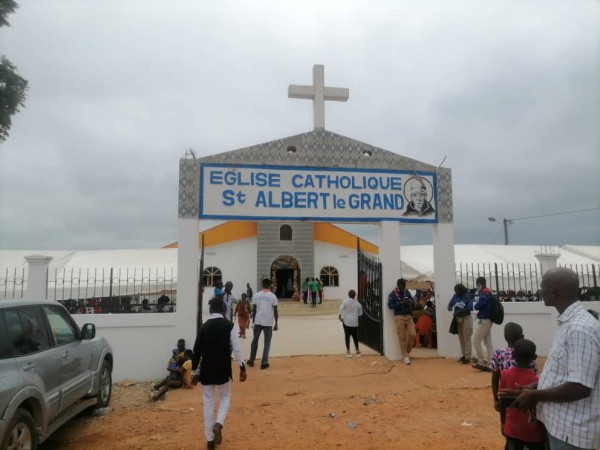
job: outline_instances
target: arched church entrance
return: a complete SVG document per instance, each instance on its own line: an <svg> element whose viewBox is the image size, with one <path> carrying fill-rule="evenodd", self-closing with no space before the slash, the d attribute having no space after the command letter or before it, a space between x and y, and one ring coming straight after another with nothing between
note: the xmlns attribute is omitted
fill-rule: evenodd
<svg viewBox="0 0 600 450"><path fill-rule="evenodd" d="M297 260L295 257L288 255L283 255L275 259L271 266L271 274L272 288L276 295L280 299L288 299L299 298L293 294L299 294L301 284L300 281L300 268Z"/></svg>

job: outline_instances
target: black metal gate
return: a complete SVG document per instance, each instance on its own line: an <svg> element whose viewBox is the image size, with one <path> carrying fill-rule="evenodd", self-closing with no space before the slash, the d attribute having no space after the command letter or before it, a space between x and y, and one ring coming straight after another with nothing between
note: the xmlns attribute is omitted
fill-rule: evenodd
<svg viewBox="0 0 600 450"><path fill-rule="evenodd" d="M367 254L360 249L360 241L357 241L358 279L358 297L363 309L363 315L359 317L359 330L358 334L360 342L382 354L384 353L383 342L383 315L382 304L383 300L382 285L382 267L381 263L375 256Z"/></svg>

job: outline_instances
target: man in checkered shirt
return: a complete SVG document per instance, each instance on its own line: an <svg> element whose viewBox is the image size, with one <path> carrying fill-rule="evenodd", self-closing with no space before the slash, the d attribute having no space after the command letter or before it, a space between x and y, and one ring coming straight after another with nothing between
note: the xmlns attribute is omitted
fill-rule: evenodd
<svg viewBox="0 0 600 450"><path fill-rule="evenodd" d="M527 410L537 405L537 417L546 427L551 450L569 450L596 449L600 446L600 322L587 312L577 298L579 290L579 281L576 273L566 268L554 268L544 274L541 285L541 294L545 305L555 307L559 313L558 325L547 360L536 389L532 385L522 391L512 405Z"/></svg>

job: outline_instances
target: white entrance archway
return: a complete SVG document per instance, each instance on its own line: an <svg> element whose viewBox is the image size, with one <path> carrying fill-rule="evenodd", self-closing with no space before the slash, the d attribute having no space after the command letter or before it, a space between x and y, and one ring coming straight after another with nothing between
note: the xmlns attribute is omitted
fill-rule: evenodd
<svg viewBox="0 0 600 450"><path fill-rule="evenodd" d="M180 160L179 207L178 306L186 310L186 326L192 327L196 314L196 295L198 283L198 237L199 219L301 222L379 223L380 243L380 258L383 265L382 281L384 291L391 291L401 275L400 258L400 224L421 223L432 224L433 232L436 303L440 307L452 296L455 276L451 171L399 155L325 130L323 121L315 116L315 129L311 132L204 158ZM385 356L396 361L401 357L394 326L393 313L384 307L384 338ZM296 96L320 102L345 98L330 98L320 90L340 88L325 88L320 77L310 96ZM458 350L446 340L438 340L438 352L444 356L453 356ZM437 324L440 331L448 328L451 315L438 306ZM325 111L320 103L314 111ZM298 89L289 88L292 94Z"/></svg>

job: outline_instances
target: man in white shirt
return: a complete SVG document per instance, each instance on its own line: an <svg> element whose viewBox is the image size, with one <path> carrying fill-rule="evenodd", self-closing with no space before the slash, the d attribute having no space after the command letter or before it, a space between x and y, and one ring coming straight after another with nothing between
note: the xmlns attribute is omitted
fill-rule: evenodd
<svg viewBox="0 0 600 450"><path fill-rule="evenodd" d="M572 450L595 449L600 448L600 324L582 305L577 299L579 288L578 275L569 268L554 268L544 274L541 285L541 294L545 304L556 308L559 314L558 325L547 360L537 386L529 386L521 392L512 405L528 411L537 405L537 417L546 427L551 450Z"/></svg>
<svg viewBox="0 0 600 450"><path fill-rule="evenodd" d="M278 331L278 309L277 311L278 302L277 297L270 291L271 282L267 277L261 282L262 290L254 295L253 302L252 316L253 322L253 339L251 345L250 359L246 362L248 366L253 367L257 352L259 339L262 332L264 332L264 344L261 362L261 369L265 369L269 368L269 355L272 331Z"/></svg>
<svg viewBox="0 0 600 450"><path fill-rule="evenodd" d="M348 297L341 304L339 310L339 319L343 325L345 339L346 353L346 357L351 357L350 348L350 337L352 337L355 348L355 356L359 357L360 353L358 339L358 334L359 316L363 314L362 306L356 298L356 293L353 289L348 292Z"/></svg>

